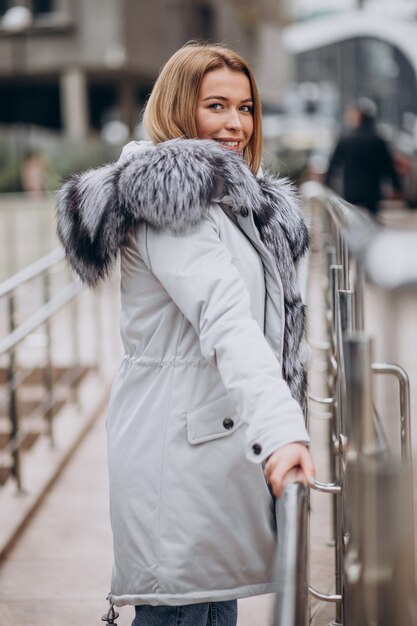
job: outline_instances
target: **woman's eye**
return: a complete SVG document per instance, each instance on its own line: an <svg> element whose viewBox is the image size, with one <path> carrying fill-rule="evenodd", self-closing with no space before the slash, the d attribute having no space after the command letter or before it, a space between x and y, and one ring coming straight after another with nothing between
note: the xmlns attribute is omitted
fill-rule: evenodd
<svg viewBox="0 0 417 626"><path fill-rule="evenodd" d="M222 106L220 103L213 103L209 105L209 109L210 108L214 110L221 110Z"/></svg>
<svg viewBox="0 0 417 626"><path fill-rule="evenodd" d="M248 113L252 113L253 111L253 106L251 105L242 105L241 110L244 112Z"/></svg>

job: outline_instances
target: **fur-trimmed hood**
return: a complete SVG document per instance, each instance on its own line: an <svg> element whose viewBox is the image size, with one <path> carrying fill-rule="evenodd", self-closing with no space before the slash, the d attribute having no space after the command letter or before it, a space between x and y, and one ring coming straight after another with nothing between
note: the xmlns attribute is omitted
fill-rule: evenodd
<svg viewBox="0 0 417 626"><path fill-rule="evenodd" d="M130 229L141 222L146 222L155 229L169 229L179 233L197 226L215 200L227 204L234 214L246 215L253 210L258 228L269 232L269 238L273 240L277 229L283 233L291 251L292 260L296 262L304 253L308 244L308 231L289 182L265 176L258 178L253 175L241 157L226 150L213 141L176 139L155 145L146 143L119 161L73 176L63 185L58 194L57 211L58 235L65 249L70 264L83 281L92 287L108 274Z"/></svg>

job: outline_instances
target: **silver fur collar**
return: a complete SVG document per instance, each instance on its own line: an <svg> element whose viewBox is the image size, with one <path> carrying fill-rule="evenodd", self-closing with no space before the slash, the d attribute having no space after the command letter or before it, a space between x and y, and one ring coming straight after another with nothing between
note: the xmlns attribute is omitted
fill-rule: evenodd
<svg viewBox="0 0 417 626"><path fill-rule="evenodd" d="M130 229L143 220L156 229L168 228L179 233L199 225L214 199L221 198L227 202L233 212L245 215L251 210L263 221L280 223L290 243L295 261L304 252L307 244L307 233L303 218L288 182L267 177L259 179L254 176L239 156L230 152L212 141L176 139L134 153L122 164L113 163L71 177L58 191L57 212L58 234L73 268L83 281L92 286L107 275Z"/></svg>

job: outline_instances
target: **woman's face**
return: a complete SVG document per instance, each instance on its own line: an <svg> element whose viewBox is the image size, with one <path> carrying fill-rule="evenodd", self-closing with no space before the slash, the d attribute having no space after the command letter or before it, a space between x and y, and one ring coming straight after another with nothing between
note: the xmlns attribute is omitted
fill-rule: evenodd
<svg viewBox="0 0 417 626"><path fill-rule="evenodd" d="M210 139L220 143L229 150L237 152L242 152L249 142L253 133L253 101L250 82L247 76L241 72L231 70L227 68L221 68L207 72L203 79L197 103L196 120L199 139Z"/></svg>

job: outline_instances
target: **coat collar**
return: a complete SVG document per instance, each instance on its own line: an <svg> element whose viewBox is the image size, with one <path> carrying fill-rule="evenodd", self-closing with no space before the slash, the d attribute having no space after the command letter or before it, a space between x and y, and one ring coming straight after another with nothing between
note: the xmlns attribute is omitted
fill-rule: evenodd
<svg viewBox="0 0 417 626"><path fill-rule="evenodd" d="M308 237L306 225L292 189L288 182L264 176L260 178L255 177L240 156L227 151L213 141L176 139L155 145L141 143L138 150L128 150L119 163L114 163L73 176L62 186L58 194L57 209L58 234L73 268L83 281L93 286L108 274L131 228L144 221L156 229L169 229L178 234L197 227L217 198L228 205L234 214L245 217L253 210L256 225L264 230L282 229L289 244L293 260L297 261L307 247Z"/></svg>

